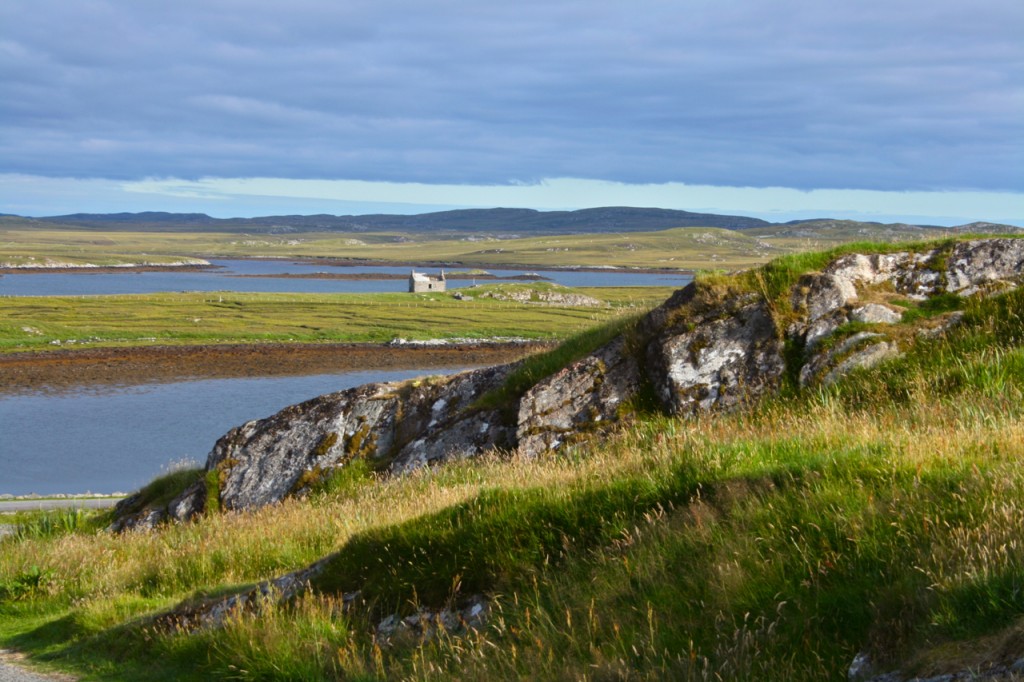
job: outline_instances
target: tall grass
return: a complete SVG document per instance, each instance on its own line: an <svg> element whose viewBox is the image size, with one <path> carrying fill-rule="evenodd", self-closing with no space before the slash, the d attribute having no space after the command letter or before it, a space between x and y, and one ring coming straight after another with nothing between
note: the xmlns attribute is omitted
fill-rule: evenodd
<svg viewBox="0 0 1024 682"><path fill-rule="evenodd" d="M468 461L391 480L357 476L310 498L244 514L213 515L198 522L118 537L81 532L5 541L0 576L0 645L20 647L105 678L230 679L560 679L805 680L842 679L855 653L866 650L881 667L907 664L939 674L958 663L921 654L1011 630L1024 613L1024 548L1018 528L1024 509L1024 316L1024 294L967 302L963 323L939 339L917 341L903 358L832 385L766 401L745 412L684 420L647 414L613 438L571 446L558 458ZM155 630L143 619L180 601L222 595L307 564L334 554L311 592L286 605L273 600L230 618L223 628L193 633ZM381 614L454 604L476 592L491 599L491 617L481 630L446 632L423 642L415 634L378 638L374 625ZM340 599L358 589L361 598L346 606ZM597 348L606 330L583 345Z"/></svg>

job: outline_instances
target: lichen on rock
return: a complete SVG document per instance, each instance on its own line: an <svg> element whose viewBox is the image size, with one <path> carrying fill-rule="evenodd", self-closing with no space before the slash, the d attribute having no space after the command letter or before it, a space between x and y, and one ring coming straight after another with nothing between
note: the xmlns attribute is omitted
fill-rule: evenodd
<svg viewBox="0 0 1024 682"><path fill-rule="evenodd" d="M629 337L620 336L508 399L514 403L483 410L478 399L503 387L516 365L484 368L437 380L367 385L318 397L232 429L215 444L206 463L208 477L167 505L152 509L135 509L114 528L146 527L168 519L187 520L208 510L210 499L226 510L254 509L309 490L316 477L328 475L354 459L366 460L377 470L395 474L505 448L533 457L614 427L622 419L622 408L650 386L663 410L682 416L741 407L777 390L789 376L801 386L834 382L853 370L872 366L900 354L900 345L946 332L960 320L954 310L936 322L925 321L909 332L897 333L904 318L903 307L936 295L979 295L1018 286L1024 271L1024 239L990 239L948 243L939 247L882 254L849 254L836 258L818 272L806 273L776 301L763 291L721 278L695 282L680 290L636 324Z"/></svg>

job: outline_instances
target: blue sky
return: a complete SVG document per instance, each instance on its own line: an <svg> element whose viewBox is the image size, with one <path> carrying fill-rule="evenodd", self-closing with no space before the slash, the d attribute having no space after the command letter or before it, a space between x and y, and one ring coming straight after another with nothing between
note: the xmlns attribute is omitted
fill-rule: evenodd
<svg viewBox="0 0 1024 682"><path fill-rule="evenodd" d="M954 224L976 219L1024 224L1024 6L1019 0L861 0L857 2L762 0L553 0L500 3L463 0L343 2L241 0L117 1L4 0L0 13L0 211L25 215L146 210L200 211L223 217L283 213L413 212L496 205L554 209L607 205L637 205L754 215L779 220L819 215Z"/></svg>

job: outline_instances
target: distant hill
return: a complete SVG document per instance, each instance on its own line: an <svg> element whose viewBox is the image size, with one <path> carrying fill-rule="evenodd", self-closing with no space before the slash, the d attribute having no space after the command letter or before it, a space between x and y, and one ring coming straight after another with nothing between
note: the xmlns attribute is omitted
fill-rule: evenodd
<svg viewBox="0 0 1024 682"><path fill-rule="evenodd" d="M39 218L0 215L0 228L15 229L33 228L162 232L224 232L285 234L296 232L379 232L428 233L432 236L481 235L504 237L520 236L527 237L560 234L650 232L683 227L703 227L741 230L752 236L772 238L818 239L828 241L913 239L934 236L938 233L1010 233L1022 230L1016 226L977 222L953 228L899 223L888 224L823 218L782 223L772 223L755 218L654 208L605 207L566 211L544 211L502 208L453 210L412 215L380 214L335 216L326 214L274 216L220 219L201 213L148 212L103 214L80 213Z"/></svg>
<svg viewBox="0 0 1024 682"><path fill-rule="evenodd" d="M102 214L81 213L32 219L36 224L45 223L82 229L125 230L265 232L318 231L373 232L386 231L447 233L534 234L552 232L567 233L638 232L691 226L745 229L770 225L766 221L747 217L698 213L685 211L653 208L608 207L569 211L543 211L505 208L456 210L412 215L375 214L358 216L300 215L220 219L197 213L184 214L157 212Z"/></svg>
<svg viewBox="0 0 1024 682"><path fill-rule="evenodd" d="M1010 225L981 222L952 227L898 223L883 223L828 219L816 219L796 221L753 228L745 231L747 235L764 238L804 239L822 242L879 241L896 241L935 238L943 235L984 234L996 234L1019 233L1022 228Z"/></svg>

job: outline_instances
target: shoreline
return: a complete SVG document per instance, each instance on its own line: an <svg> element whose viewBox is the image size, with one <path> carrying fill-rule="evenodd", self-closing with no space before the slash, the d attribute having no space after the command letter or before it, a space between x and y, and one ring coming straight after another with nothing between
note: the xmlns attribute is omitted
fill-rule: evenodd
<svg viewBox="0 0 1024 682"><path fill-rule="evenodd" d="M372 369L428 369L441 367L502 364L551 347L553 342L535 341L481 341L443 344L419 343L396 344L333 343L211 344L176 346L150 346L19 352L0 354L0 395L13 395L37 392L57 393L93 387L113 387L192 380L335 373Z"/></svg>
<svg viewBox="0 0 1024 682"><path fill-rule="evenodd" d="M150 272L199 272L222 269L223 267L207 263L203 264L181 263L183 264L161 264L110 266L102 266L85 264L81 265L70 264L62 266L40 266L0 267L0 275L37 274L116 274Z"/></svg>
<svg viewBox="0 0 1024 682"><path fill-rule="evenodd" d="M231 260L273 262L283 262L341 268L356 267L402 267L428 269L447 268L468 268L539 271L610 273L636 273L693 276L696 271L692 268L649 268L629 266L589 266L478 262L474 261L417 261L381 260L335 257L290 257L215 255L205 255L197 258L204 260ZM140 272L196 272L222 269L216 264L170 264L156 264L142 265L104 266L84 264L78 265L0 267L0 275L37 274L110 274ZM238 276L271 277L281 275L234 275ZM375 278L374 273L364 273L367 279ZM356 278L355 274L346 277Z"/></svg>
<svg viewBox="0 0 1024 682"><path fill-rule="evenodd" d="M503 263L468 261L403 261L332 257L301 257L285 258L263 257L224 257L202 256L208 258L226 260L259 260L264 261L289 260L296 263L334 267L367 267L371 266L392 267L435 268L468 268L565 272L624 273L639 273L693 276L697 270L690 268L680 268L617 266L552 265L520 263Z"/></svg>
<svg viewBox="0 0 1024 682"><path fill-rule="evenodd" d="M352 281L371 281L382 280L404 281L409 279L409 275L401 274L373 273L339 273L317 272L315 273L236 274L226 275L235 278L299 279L337 280ZM499 281L524 281L535 282L550 281L550 278L541 276L517 275L506 277L499 277L489 273L479 274L446 273L446 280L451 281L468 281L472 280Z"/></svg>

